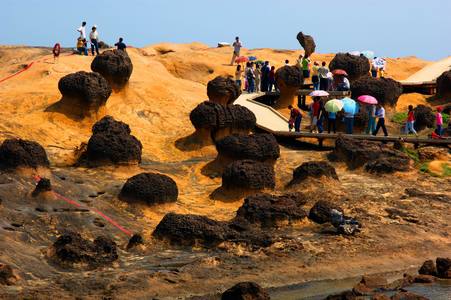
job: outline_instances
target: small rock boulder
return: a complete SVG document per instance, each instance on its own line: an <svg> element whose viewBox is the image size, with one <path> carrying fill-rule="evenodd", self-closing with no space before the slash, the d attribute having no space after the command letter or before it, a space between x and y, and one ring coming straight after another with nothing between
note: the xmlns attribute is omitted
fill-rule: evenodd
<svg viewBox="0 0 451 300"><path fill-rule="evenodd" d="M302 47L304 48L305 52L305 57L309 57L315 52L316 46L315 42L312 36L308 35L304 35L303 32L299 32L297 35L297 39Z"/></svg>
<svg viewBox="0 0 451 300"><path fill-rule="evenodd" d="M451 71L447 71L443 73L437 78L437 96L441 98L447 98L451 97Z"/></svg>
<svg viewBox="0 0 451 300"><path fill-rule="evenodd" d="M87 110L97 110L105 104L112 92L112 88L106 79L98 73L90 73L81 71L79 72L70 74L63 77L59 80L58 87L62 95L64 100L68 98L76 101L79 106L83 107Z"/></svg>
<svg viewBox="0 0 451 300"><path fill-rule="evenodd" d="M390 78L375 78L367 76L364 76L354 81L351 85L351 90L352 98L355 99L362 95L370 95L376 98L380 104L386 107L388 106L392 107L396 106L398 100L402 93L402 85L398 82Z"/></svg>
<svg viewBox="0 0 451 300"><path fill-rule="evenodd" d="M134 136L130 134L130 129L128 125L122 122L114 120L111 116L106 116L94 125L92 130L93 134L88 143L86 153L82 158L86 158L90 164L107 164L111 163L116 164L137 163L141 162L142 146L141 142Z"/></svg>
<svg viewBox="0 0 451 300"><path fill-rule="evenodd" d="M384 174L388 174L396 172L404 172L409 170L409 164L406 164L404 158L394 157L382 157L384 158L379 158L373 161L368 162L365 166L365 171L371 173Z"/></svg>
<svg viewBox="0 0 451 300"><path fill-rule="evenodd" d="M428 260L426 261L425 261L419 270L418 273L422 275L429 275L436 276L437 274L437 270L435 264L433 260Z"/></svg>
<svg viewBox="0 0 451 300"><path fill-rule="evenodd" d="M366 57L362 56L358 56L352 55L348 53L337 53L328 66L331 71L338 69L346 70L349 80L354 81L364 76L368 76L370 69L370 65L369 61Z"/></svg>
<svg viewBox="0 0 451 300"><path fill-rule="evenodd" d="M95 57L91 64L92 71L96 72L102 75L109 83L114 89L122 89L128 82L133 70L133 65L129 56L126 51L116 50L108 50L103 52Z"/></svg>
<svg viewBox="0 0 451 300"><path fill-rule="evenodd" d="M250 223L258 225L260 227L266 228L277 227L283 223L291 224L291 223L300 221L307 217L305 210L301 207L307 202L305 195L298 193L292 193L281 196L277 196L268 194L259 194L248 197L244 200L244 204L239 208L236 215L236 219L244 219Z"/></svg>
<svg viewBox="0 0 451 300"><path fill-rule="evenodd" d="M449 258L437 258L436 260L437 276L440 278L450 279L451 277L451 259Z"/></svg>
<svg viewBox="0 0 451 300"><path fill-rule="evenodd" d="M0 264L0 285L14 285L19 279L20 278L16 275L15 274L13 268L9 265L1 263Z"/></svg>
<svg viewBox="0 0 451 300"><path fill-rule="evenodd" d="M278 159L280 155L280 148L275 137L271 134L254 134L249 136L239 135L231 135L219 140L216 144L216 148L218 152L219 156L235 160L251 159L263 162L268 161L274 161Z"/></svg>
<svg viewBox="0 0 451 300"><path fill-rule="evenodd" d="M223 293L220 300L269 300L270 298L269 294L260 286L256 283L252 282L242 282L237 284Z"/></svg>
<svg viewBox="0 0 451 300"><path fill-rule="evenodd" d="M323 161L312 161L310 162L306 162L299 166L293 172L293 178L290 184L296 184L301 182L309 178L318 178L324 177L339 180L334 167L327 162Z"/></svg>
<svg viewBox="0 0 451 300"><path fill-rule="evenodd" d="M320 200L321 201L317 201L311 209L308 216L311 220L319 224L323 224L328 222L332 222L332 210L340 211L339 212L343 215L343 211L339 206L328 201Z"/></svg>
<svg viewBox="0 0 451 300"><path fill-rule="evenodd" d="M35 197L42 193L48 192L52 191L51 183L49 179L45 178L41 178L38 182L33 192L32 191L32 196Z"/></svg>
<svg viewBox="0 0 451 300"><path fill-rule="evenodd" d="M426 128L434 128L435 126L435 116L433 112L431 107L419 104L414 110L415 121L414 126L417 131L420 131L425 129Z"/></svg>
<svg viewBox="0 0 451 300"><path fill-rule="evenodd" d="M222 175L222 187L228 190L250 190L275 189L275 173L273 167L267 164L251 160L242 160L233 162L226 167Z"/></svg>
<svg viewBox="0 0 451 300"><path fill-rule="evenodd" d="M133 203L137 202L151 205L156 204L172 202L176 201L178 197L178 189L174 180L166 175L154 173L142 173L129 178L122 188L119 197L126 202Z"/></svg>
<svg viewBox="0 0 451 300"><path fill-rule="evenodd" d="M6 139L0 146L0 170L12 170L23 167L26 168L31 168L35 169L41 167L48 168L50 164L45 151L43 147L39 144L37 142L20 139Z"/></svg>
<svg viewBox="0 0 451 300"><path fill-rule="evenodd" d="M226 105L230 105L240 96L241 92L240 88L232 77L228 76L227 77L223 76L219 76L208 82L207 87L207 94L210 101L226 106Z"/></svg>
<svg viewBox="0 0 451 300"><path fill-rule="evenodd" d="M52 246L49 252L49 257L50 259L63 267L74 268L79 267L83 269L94 269L98 267L110 265L118 258L116 243L107 237L99 236L93 241L85 239L78 233L74 232L67 232L59 237Z"/></svg>
<svg viewBox="0 0 451 300"><path fill-rule="evenodd" d="M406 291L400 291L391 297L391 300L429 300L429 299L420 295L418 295L414 293Z"/></svg>

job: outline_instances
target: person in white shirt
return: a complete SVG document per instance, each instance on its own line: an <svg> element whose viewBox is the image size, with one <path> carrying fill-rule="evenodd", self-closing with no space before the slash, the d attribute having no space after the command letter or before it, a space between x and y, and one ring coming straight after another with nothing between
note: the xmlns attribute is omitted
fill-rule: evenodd
<svg viewBox="0 0 451 300"><path fill-rule="evenodd" d="M233 45L234 50L231 63L230 65L233 65L235 61L236 58L240 56L240 50L242 46L242 44L239 38L240 37L236 37L234 42Z"/></svg>
<svg viewBox="0 0 451 300"><path fill-rule="evenodd" d="M85 26L86 28L86 22L82 22L82 26L77 29L77 30L80 34L80 36L82 39L86 39L86 31Z"/></svg>
<svg viewBox="0 0 451 300"><path fill-rule="evenodd" d="M92 55L94 56L94 49L96 53L98 56L99 54L99 47L98 42L99 35L97 30L96 25L94 25L90 34L91 48Z"/></svg>
<svg viewBox="0 0 451 300"><path fill-rule="evenodd" d="M378 121L376 126L376 130L372 133L375 137L381 127L384 133L384 136L388 136L388 134L387 130L385 126L385 110L382 106L381 104L377 104L376 117L378 117Z"/></svg>

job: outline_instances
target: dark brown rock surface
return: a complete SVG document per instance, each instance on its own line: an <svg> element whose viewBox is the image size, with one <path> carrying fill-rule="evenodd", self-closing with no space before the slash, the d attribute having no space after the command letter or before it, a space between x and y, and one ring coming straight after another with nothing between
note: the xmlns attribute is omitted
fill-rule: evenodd
<svg viewBox="0 0 451 300"><path fill-rule="evenodd" d="M43 147L39 144L37 142L19 139L6 139L0 146L0 169L7 170L11 170L16 169L22 167L28 168L49 167L50 164L45 151Z"/></svg>
<svg viewBox="0 0 451 300"><path fill-rule="evenodd" d="M128 82L131 75L133 71L133 65L129 56L126 51L118 50L114 49L105 51L95 57L91 64L92 71L97 72L103 76L110 84L113 88L118 89L122 89Z"/></svg>

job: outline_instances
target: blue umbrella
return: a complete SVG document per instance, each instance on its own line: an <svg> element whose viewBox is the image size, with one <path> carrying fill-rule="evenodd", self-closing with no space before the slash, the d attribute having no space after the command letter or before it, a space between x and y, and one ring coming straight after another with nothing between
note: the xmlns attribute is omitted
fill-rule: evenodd
<svg viewBox="0 0 451 300"><path fill-rule="evenodd" d="M255 56L250 56L248 57L249 61L256 61L257 59L257 57Z"/></svg>
<svg viewBox="0 0 451 300"><path fill-rule="evenodd" d="M358 111L358 107L357 102L352 99L347 97L340 100L343 102L343 110L347 113L356 114Z"/></svg>

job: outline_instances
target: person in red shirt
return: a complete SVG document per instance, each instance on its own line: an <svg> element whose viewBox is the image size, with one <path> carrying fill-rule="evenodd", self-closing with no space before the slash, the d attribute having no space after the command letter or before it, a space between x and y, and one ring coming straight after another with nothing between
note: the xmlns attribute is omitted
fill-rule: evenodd
<svg viewBox="0 0 451 300"><path fill-rule="evenodd" d="M415 116L412 104L411 106L410 104L408 107L408 114L406 123L405 132L407 134L412 133L416 135L418 135L415 129L414 130Z"/></svg>
<svg viewBox="0 0 451 300"><path fill-rule="evenodd" d="M289 122L289 130L290 132L293 128L294 126L295 132L300 132L300 128L302 119L302 115L299 109L295 108L291 105L290 106L289 104L288 109L290 109L290 118L288 124Z"/></svg>
<svg viewBox="0 0 451 300"><path fill-rule="evenodd" d="M317 127L320 113L321 109L320 97L314 97L313 100L314 101L311 105L311 121L310 132L318 132Z"/></svg>

